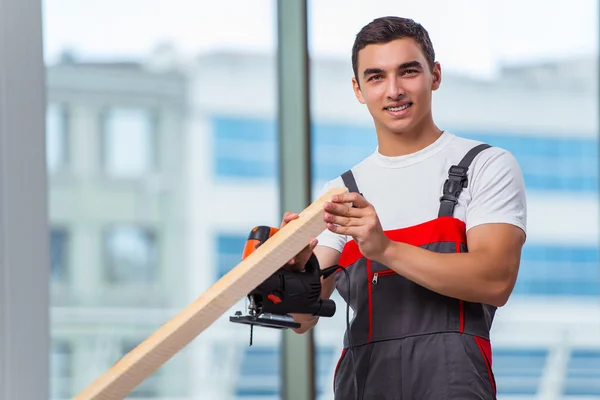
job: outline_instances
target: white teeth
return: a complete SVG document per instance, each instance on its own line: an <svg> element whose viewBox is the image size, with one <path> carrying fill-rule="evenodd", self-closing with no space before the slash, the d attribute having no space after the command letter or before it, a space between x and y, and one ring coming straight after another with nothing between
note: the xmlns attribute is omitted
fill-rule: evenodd
<svg viewBox="0 0 600 400"><path fill-rule="evenodd" d="M387 109L390 111L395 112L403 110L407 108L412 104L408 103L404 105L399 107L391 107Z"/></svg>

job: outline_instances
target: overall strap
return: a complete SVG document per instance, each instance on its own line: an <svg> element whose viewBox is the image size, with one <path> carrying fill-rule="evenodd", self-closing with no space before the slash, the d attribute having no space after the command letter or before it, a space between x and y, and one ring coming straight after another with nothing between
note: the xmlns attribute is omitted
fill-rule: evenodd
<svg viewBox="0 0 600 400"><path fill-rule="evenodd" d="M351 170L349 170L345 172L341 176L345 186L348 188L349 192L353 193L351 192L357 193L364 197L362 193L359 190L355 179L353 174ZM352 208L356 208L356 207L353 203Z"/></svg>
<svg viewBox="0 0 600 400"><path fill-rule="evenodd" d="M361 194L356 183L354 176L351 170L347 170L349 171L344 172L341 176L345 186L348 188L349 192L353 192Z"/></svg>
<svg viewBox="0 0 600 400"><path fill-rule="evenodd" d="M447 216L453 216L454 208L458 202L458 198L463 188L468 186L467 172L470 165L476 156L482 151L490 147L488 144L481 144L469 150L469 151L458 164L451 166L448 173L449 175L443 186L443 194L440 199L440 205L438 217Z"/></svg>

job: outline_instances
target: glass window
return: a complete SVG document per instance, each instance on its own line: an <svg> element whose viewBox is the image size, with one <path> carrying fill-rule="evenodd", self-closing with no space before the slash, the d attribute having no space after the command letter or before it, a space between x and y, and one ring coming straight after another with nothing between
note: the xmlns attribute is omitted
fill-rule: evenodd
<svg viewBox="0 0 600 400"><path fill-rule="evenodd" d="M154 280L157 268L157 244L154 232L148 229L132 226L120 226L108 228L106 235L106 266L107 280L111 283L149 283Z"/></svg>
<svg viewBox="0 0 600 400"><path fill-rule="evenodd" d="M151 113L144 109L126 108L111 109L106 113L104 123L104 159L106 172L109 176L117 178L134 178L142 176L151 171L154 166L154 150L155 146L154 137L154 125Z"/></svg>
<svg viewBox="0 0 600 400"><path fill-rule="evenodd" d="M53 173L65 167L68 161L68 116L66 108L62 105L54 103L49 103L47 107L46 116L46 126L47 132L46 147L47 167L49 172Z"/></svg>
<svg viewBox="0 0 600 400"><path fill-rule="evenodd" d="M238 382L235 395L239 398L258 398L273 399L278 398L278 377L279 361L276 347L268 345L259 347L255 346L250 347L243 355L241 366L241 370L244 371Z"/></svg>
<svg viewBox="0 0 600 400"><path fill-rule="evenodd" d="M214 131L214 148L216 155L214 169L217 176L226 178L230 177L236 179L264 179L273 182L277 177L276 140L277 128L274 120L259 119L255 117L233 116L215 116L212 122Z"/></svg>
<svg viewBox="0 0 600 400"><path fill-rule="evenodd" d="M70 135L73 139L69 172L73 179L51 181L48 189L50 220L54 225L67 224L71 230L69 244L69 282L52 293L52 336L62 335L78 344L73 347L69 391L61 398L73 398L142 339L150 335L212 286L224 273L239 265L246 237L256 225L280 226L276 155L277 139L276 2L272 0L242 1L212 4L179 0L160 0L149 7L145 2L53 0L43 2L44 44L48 98L57 99L69 109ZM279 358L280 330L256 329L253 347L249 347L249 327L228 321L235 311L249 312L243 297L225 314L142 384L132 395L143 399L235 399L245 377L253 377L255 366L241 361L254 346L269 348L271 359ZM271 394L262 400L279 398L280 370L267 370L264 381L253 382ZM242 126L248 116L265 123L266 129Z"/></svg>
<svg viewBox="0 0 600 400"><path fill-rule="evenodd" d="M567 377L565 385L565 394L571 396L600 396L600 350L596 349L576 349L572 352L568 362Z"/></svg>
<svg viewBox="0 0 600 400"><path fill-rule="evenodd" d="M50 243L51 269L51 277L53 281L62 281L66 279L68 274L69 240L69 236L67 230L64 228L52 228L51 231Z"/></svg>
<svg viewBox="0 0 600 400"><path fill-rule="evenodd" d="M221 234L217 236L217 250L218 259L217 278L220 278L228 272L240 262L247 237L248 236L234 235Z"/></svg>
<svg viewBox="0 0 600 400"><path fill-rule="evenodd" d="M56 339L51 342L51 355L50 359L51 371L51 380L50 384L51 396L52 399L67 398L70 392L70 377L72 373L72 347L68 341Z"/></svg>
<svg viewBox="0 0 600 400"><path fill-rule="evenodd" d="M526 7L518 7L515 0L494 3L471 1L464 2L465 7L454 7L442 2L403 2L401 7L392 1L375 0L366 8L340 2L309 1L313 145L312 162L315 192L376 150L377 139L372 117L366 107L358 102L352 90L351 50L356 35L362 27L377 17L395 15L414 19L428 29L442 72L441 86L433 95L433 117L438 127L465 138L478 140L510 150L520 164L527 188L528 210L528 238L523 250L519 276L509 303L497 312L492 331L493 366L500 398L534 399L545 393L556 399L571 395L598 396L598 386L590 383L596 370L600 370L597 354L600 336L582 335L589 323L600 324L600 287L598 209L598 1L579 2L575 8L560 1L534 1ZM342 339L346 328L345 303L337 293L333 295L338 311L332 319L321 319L316 329L317 358L327 365L323 399L331 398L333 373L342 350ZM566 20L577 21L567 36L556 32ZM556 379L566 382L550 390L545 384ZM343 22L338 18L340 7L345 7ZM539 9L544 9L544 20L539 19ZM334 358L325 351L334 348Z"/></svg>

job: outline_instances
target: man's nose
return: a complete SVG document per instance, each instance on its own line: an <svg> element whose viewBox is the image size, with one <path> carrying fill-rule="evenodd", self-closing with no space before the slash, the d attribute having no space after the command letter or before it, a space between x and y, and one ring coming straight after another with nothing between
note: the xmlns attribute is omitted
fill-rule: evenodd
<svg viewBox="0 0 600 400"><path fill-rule="evenodd" d="M404 90L396 77L393 78L388 80L387 93L388 97L391 99L395 100L401 98L404 94Z"/></svg>

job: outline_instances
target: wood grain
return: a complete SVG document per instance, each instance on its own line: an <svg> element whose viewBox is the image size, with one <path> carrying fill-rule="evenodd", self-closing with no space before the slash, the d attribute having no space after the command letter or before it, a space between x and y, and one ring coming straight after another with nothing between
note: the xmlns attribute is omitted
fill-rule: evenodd
<svg viewBox="0 0 600 400"><path fill-rule="evenodd" d="M124 398L143 381L195 338L251 291L302 250L309 242L326 228L323 219L323 204L335 194L347 192L346 188L337 188L331 190L315 201L299 214L299 218L292 221L281 229L277 233L220 279L195 301L189 305L126 355L88 387L77 395L74 400L119 400Z"/></svg>

